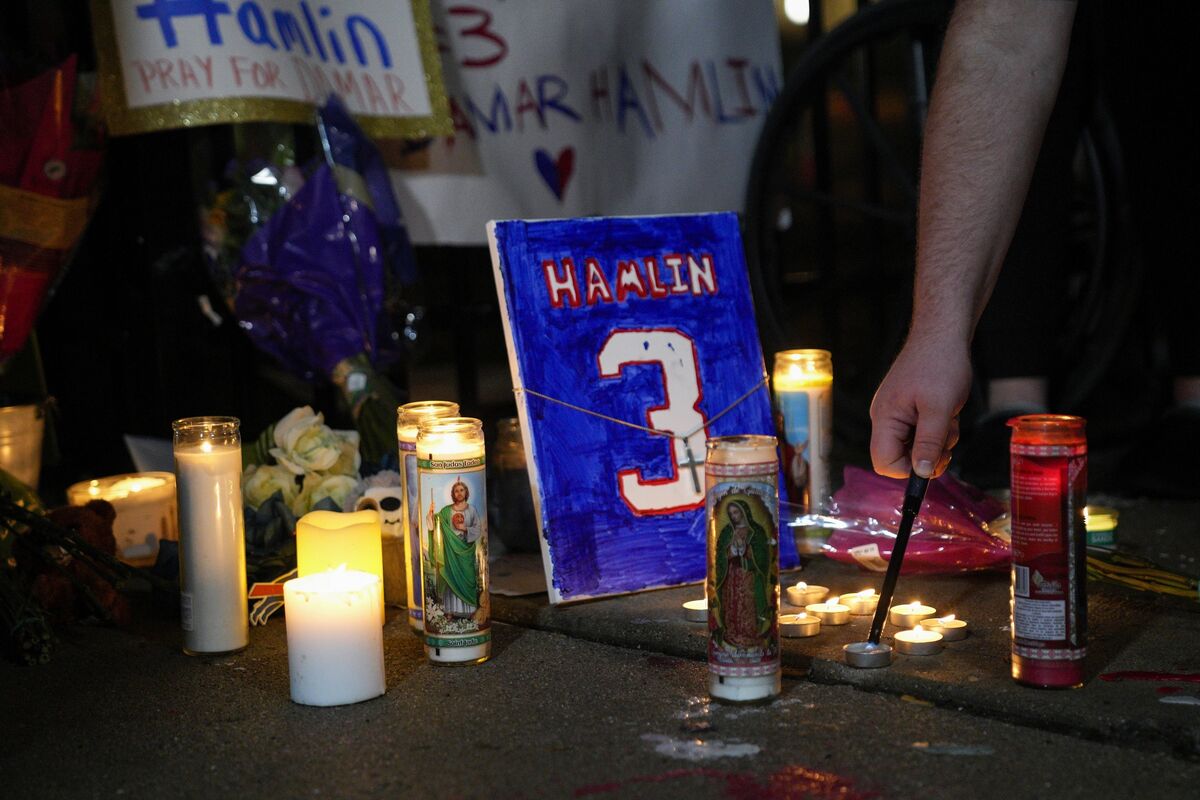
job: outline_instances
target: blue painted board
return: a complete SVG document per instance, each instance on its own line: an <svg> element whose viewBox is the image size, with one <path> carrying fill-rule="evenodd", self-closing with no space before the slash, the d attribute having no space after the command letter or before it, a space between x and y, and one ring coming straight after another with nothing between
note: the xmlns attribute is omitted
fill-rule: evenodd
<svg viewBox="0 0 1200 800"><path fill-rule="evenodd" d="M737 218L730 214L490 222L488 232L538 518L551 601L560 602L703 580L706 570L702 461L706 436L775 433ZM783 569L799 563L791 535L782 535L780 550ZM678 433L677 440L620 423Z"/></svg>

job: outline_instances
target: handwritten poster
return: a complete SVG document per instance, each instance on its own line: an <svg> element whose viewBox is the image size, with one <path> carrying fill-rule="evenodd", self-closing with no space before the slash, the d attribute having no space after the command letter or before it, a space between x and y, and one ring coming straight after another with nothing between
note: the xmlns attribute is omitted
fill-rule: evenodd
<svg viewBox="0 0 1200 800"><path fill-rule="evenodd" d="M497 222L489 225L493 263L533 490L550 600L555 603L698 581L706 576L704 457L708 436L775 433L736 215L724 214ZM792 536L780 537L780 560L784 569L798 564Z"/></svg>
<svg viewBox="0 0 1200 800"><path fill-rule="evenodd" d="M426 135L450 130L427 0L122 0L93 0L92 10L110 131L117 135L204 124L254 121L313 122L313 109L333 93L338 94L368 133L379 135Z"/></svg>
<svg viewBox="0 0 1200 800"><path fill-rule="evenodd" d="M780 52L774 5L770 0L735 2L695 2L691 0L434 0L433 7L454 129L452 138L440 138L400 163L393 180L412 235L420 243L480 244L487 219L678 213L741 209L749 166L763 120L781 84Z"/></svg>

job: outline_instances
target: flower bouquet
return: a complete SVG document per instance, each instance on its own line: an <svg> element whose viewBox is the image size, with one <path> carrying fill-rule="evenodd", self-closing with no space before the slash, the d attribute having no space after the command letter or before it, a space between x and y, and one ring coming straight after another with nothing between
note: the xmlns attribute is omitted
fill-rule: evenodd
<svg viewBox="0 0 1200 800"><path fill-rule="evenodd" d="M229 171L241 187L217 195L204 213L206 251L216 281L227 288L226 298L249 338L291 372L306 379L327 379L339 387L361 436L362 457L371 472L396 457L395 409L401 402L400 393L385 376L386 368L398 362L402 351L391 324L390 311L398 303L399 287L416 279L412 251L382 158L335 97L319 110L317 127L323 159L302 178L289 148L278 149L269 161L248 162Z"/></svg>

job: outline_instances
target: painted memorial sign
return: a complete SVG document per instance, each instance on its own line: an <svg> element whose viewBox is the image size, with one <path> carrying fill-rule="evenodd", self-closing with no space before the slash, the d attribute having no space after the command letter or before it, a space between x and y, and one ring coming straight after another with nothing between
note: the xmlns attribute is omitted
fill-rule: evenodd
<svg viewBox="0 0 1200 800"><path fill-rule="evenodd" d="M701 3L688 0L433 0L454 132L396 163L397 193L414 242L481 245L485 221L496 218L555 218L594 215L690 213L740 208L755 142L781 83L781 60L774 4L769 0Z"/></svg>
<svg viewBox="0 0 1200 800"><path fill-rule="evenodd" d="M91 0L108 124L116 135L227 122L269 121L311 123L315 106L322 104L330 93L338 94L366 131L374 135L425 135L450 132L450 124L427 0L97 0Z"/></svg>
<svg viewBox="0 0 1200 800"><path fill-rule="evenodd" d="M724 214L495 222L487 226L534 497L551 602L560 602L697 581L706 577L704 459L707 436L775 432L736 215ZM782 567L796 566L797 556L790 535L779 542Z"/></svg>

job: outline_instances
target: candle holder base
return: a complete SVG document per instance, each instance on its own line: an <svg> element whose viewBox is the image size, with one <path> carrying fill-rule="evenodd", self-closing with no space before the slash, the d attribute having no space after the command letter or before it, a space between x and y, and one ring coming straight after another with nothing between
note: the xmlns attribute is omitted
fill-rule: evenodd
<svg viewBox="0 0 1200 800"><path fill-rule="evenodd" d="M431 663L441 666L467 666L479 664L489 660L491 653L490 641L482 644L464 647L440 647L425 643L425 652Z"/></svg>
<svg viewBox="0 0 1200 800"><path fill-rule="evenodd" d="M723 676L709 673L709 693L713 698L724 702L739 703L750 703L766 701L781 694L781 672L777 672L773 675L745 677Z"/></svg>
<svg viewBox="0 0 1200 800"><path fill-rule="evenodd" d="M886 667L891 665L893 651L891 646L882 643L876 644L869 642L856 642L848 644L843 647L844 658L847 665L855 668L868 669Z"/></svg>

